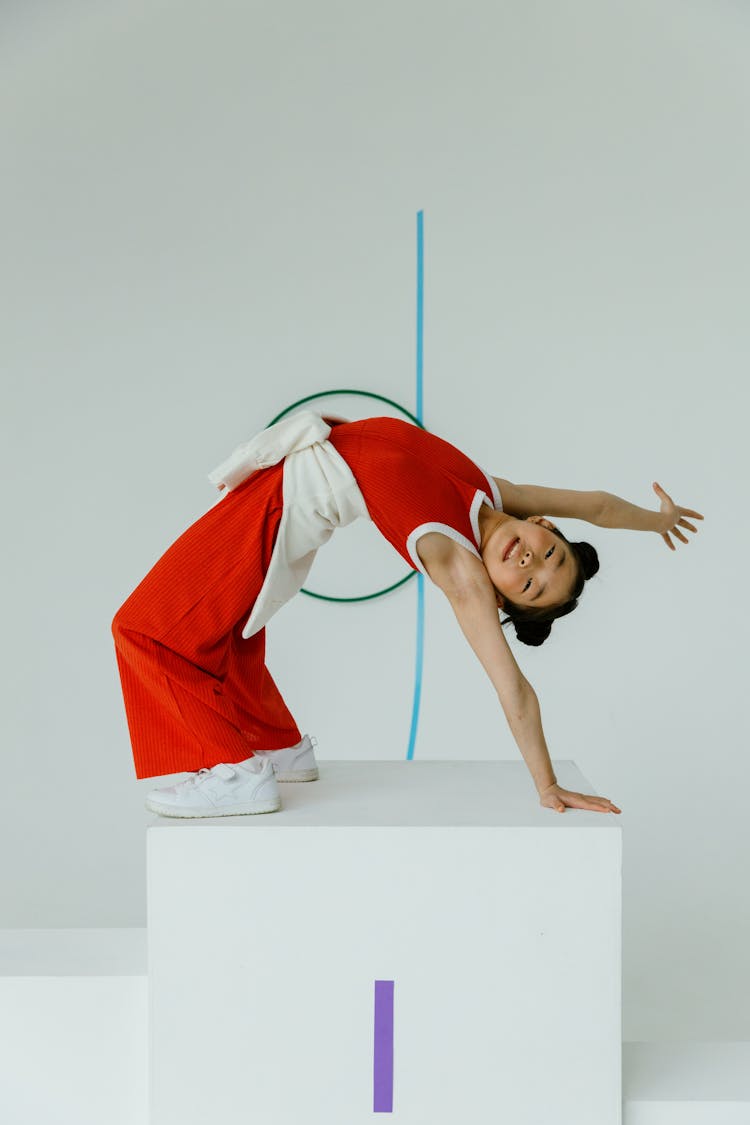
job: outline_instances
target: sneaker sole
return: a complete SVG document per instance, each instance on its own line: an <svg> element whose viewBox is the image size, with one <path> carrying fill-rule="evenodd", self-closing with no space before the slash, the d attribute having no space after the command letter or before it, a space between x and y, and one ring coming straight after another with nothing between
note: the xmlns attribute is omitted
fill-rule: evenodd
<svg viewBox="0 0 750 1125"><path fill-rule="evenodd" d="M245 806L240 806L218 809L180 809L168 806L163 806L153 801L146 799L145 806L148 810L163 816L183 818L216 817L232 815L249 815L275 812L281 808L281 800L260 802L251 807Z"/></svg>
<svg viewBox="0 0 750 1125"><path fill-rule="evenodd" d="M275 774L277 782L306 782L319 779L319 772L316 766L309 769L283 772L275 771Z"/></svg>

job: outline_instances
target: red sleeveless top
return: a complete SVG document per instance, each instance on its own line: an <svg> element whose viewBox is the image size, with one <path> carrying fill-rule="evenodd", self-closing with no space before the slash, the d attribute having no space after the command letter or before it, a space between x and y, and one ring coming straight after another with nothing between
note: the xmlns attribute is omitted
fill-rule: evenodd
<svg viewBox="0 0 750 1125"><path fill-rule="evenodd" d="M334 424L328 439L349 466L363 495L373 523L412 568L427 573L415 549L419 538L429 532L441 532L480 558L479 510L483 503L502 511L502 500L495 480L453 445L407 421L389 417L376 417L352 422Z"/></svg>

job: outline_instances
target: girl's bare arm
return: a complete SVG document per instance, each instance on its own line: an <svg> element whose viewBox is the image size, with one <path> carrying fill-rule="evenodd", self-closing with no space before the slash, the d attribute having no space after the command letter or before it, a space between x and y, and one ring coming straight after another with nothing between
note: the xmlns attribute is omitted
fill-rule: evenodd
<svg viewBox="0 0 750 1125"><path fill-rule="evenodd" d="M660 534L671 549L675 549L670 538L670 533L683 542L688 542L680 527L695 532L696 528L684 517L703 519L703 515L693 510L678 506L656 481L652 486L660 502L660 511L655 511L637 506L614 494L602 490L590 491L563 490L531 485L517 485L501 478L494 478L499 488L504 510L510 515L523 519L530 515L559 516L583 520L600 527L650 531Z"/></svg>
<svg viewBox="0 0 750 1125"><path fill-rule="evenodd" d="M539 702L535 692L516 662L500 625L494 588L481 561L445 536L429 533L420 539L418 549L431 579L446 594L462 630L494 686L513 736L531 774L542 805L564 813L566 807L601 812L621 812L609 799L565 790L558 785L543 732Z"/></svg>
<svg viewBox="0 0 750 1125"><path fill-rule="evenodd" d="M504 511L514 517L523 519L531 515L559 516L578 519L601 526L607 494L601 490L585 491L558 489L526 484L520 485L501 478L493 478L499 489Z"/></svg>
<svg viewBox="0 0 750 1125"><path fill-rule="evenodd" d="M444 554L434 553L425 564L432 581L442 589L449 601L462 631L493 684L509 726L539 793L557 782L542 729L538 700L533 688L518 666L500 625L494 588L482 563L463 548L441 536L445 546Z"/></svg>

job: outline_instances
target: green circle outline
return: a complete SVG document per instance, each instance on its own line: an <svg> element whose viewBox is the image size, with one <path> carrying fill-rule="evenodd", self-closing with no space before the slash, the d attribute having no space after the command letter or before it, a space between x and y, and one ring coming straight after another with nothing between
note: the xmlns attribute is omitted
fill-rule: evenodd
<svg viewBox="0 0 750 1125"><path fill-rule="evenodd" d="M393 400L385 396L375 393L352 389L338 389L314 393L298 400L276 415L268 425L272 425L279 421L297 407L312 400L339 395L351 395L372 398L382 401L390 405L414 422L420 429L426 429L421 421L409 411ZM415 570L411 570L407 575L395 583L385 588L370 594L353 597L337 597L320 594L303 587L299 591L310 597L320 600L339 603L351 603L368 601L385 595L403 585L419 573Z"/></svg>

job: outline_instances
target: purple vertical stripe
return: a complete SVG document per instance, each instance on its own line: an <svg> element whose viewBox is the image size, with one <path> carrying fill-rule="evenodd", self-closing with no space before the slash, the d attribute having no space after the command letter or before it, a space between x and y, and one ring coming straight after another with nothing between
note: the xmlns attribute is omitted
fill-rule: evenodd
<svg viewBox="0 0 750 1125"><path fill-rule="evenodd" d="M393 1112L393 1033L394 1003L394 980L376 980L374 995L374 1059L373 1082L373 1112Z"/></svg>

